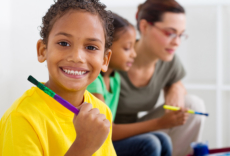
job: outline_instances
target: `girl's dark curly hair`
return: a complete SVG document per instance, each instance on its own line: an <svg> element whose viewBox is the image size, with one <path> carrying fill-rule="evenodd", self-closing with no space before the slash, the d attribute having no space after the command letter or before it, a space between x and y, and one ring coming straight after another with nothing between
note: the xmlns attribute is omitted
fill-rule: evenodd
<svg viewBox="0 0 230 156"><path fill-rule="evenodd" d="M113 25L113 16L111 12L104 9L107 7L103 4L98 1L100 0L57 0L49 9L45 16L42 19L42 24L41 28L40 35L45 45L47 45L48 41L49 34L55 22L66 13L71 10L84 10L93 14L94 14L98 15L101 20L104 29L105 35L105 50L109 49L110 48L112 44L114 28Z"/></svg>

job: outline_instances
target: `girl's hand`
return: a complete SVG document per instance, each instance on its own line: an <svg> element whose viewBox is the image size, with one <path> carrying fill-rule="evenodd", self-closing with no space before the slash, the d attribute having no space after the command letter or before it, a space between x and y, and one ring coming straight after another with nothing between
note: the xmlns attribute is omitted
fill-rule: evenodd
<svg viewBox="0 0 230 156"><path fill-rule="evenodd" d="M182 108L178 111L167 111L164 115L163 117L159 118L159 124L161 125L162 129L172 128L176 126L184 125L186 122L188 118L189 114L187 113L187 109L184 109Z"/></svg>
<svg viewBox="0 0 230 156"><path fill-rule="evenodd" d="M76 116L75 114L73 121L77 135L75 142L75 144L76 144L80 143L83 148L87 150L87 153L90 153L91 155L97 151L102 145L106 139L109 133L110 129L110 124L109 120L107 120L105 115L104 114L100 114L99 109L95 108L92 109L92 105L88 103L84 103L79 107L80 111L80 113Z"/></svg>

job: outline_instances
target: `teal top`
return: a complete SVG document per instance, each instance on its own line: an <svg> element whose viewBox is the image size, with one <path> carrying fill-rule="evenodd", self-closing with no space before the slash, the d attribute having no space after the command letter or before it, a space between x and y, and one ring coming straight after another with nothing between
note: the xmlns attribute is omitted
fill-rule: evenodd
<svg viewBox="0 0 230 156"><path fill-rule="evenodd" d="M99 75L96 79L96 80L91 83L87 88L87 90L91 93L95 93L103 95L104 99L105 99L105 103L107 104L111 111L112 112L113 120L114 121L117 109L119 97L120 91L120 77L119 73L115 71L114 74L114 76L110 76L110 91L108 91L104 82L103 76L100 73Z"/></svg>

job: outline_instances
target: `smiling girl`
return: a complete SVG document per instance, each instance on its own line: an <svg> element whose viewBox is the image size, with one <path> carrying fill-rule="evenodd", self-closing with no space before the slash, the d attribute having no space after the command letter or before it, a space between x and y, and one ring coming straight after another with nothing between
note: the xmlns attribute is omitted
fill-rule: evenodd
<svg viewBox="0 0 230 156"><path fill-rule="evenodd" d="M35 86L25 92L23 96L16 101L7 111L2 118L0 124L0 155L21 156L31 155L42 156L105 156L116 156L111 139L111 128L112 116L108 107L102 102L86 91L87 86L96 79L101 70L106 71L109 63L111 52L110 47L112 43L113 26L112 23L113 19L111 13L106 11L104 6L96 0L59 0L52 5L44 17L40 33L42 38L37 43L37 51L38 61L42 63L46 60L49 73L49 80L44 84L49 88L76 107L80 108L80 113L76 116L42 91Z"/></svg>

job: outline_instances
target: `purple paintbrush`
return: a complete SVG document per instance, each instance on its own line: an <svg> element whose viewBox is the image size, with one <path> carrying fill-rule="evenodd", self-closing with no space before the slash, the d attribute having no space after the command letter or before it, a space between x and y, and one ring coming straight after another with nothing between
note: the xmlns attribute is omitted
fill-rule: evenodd
<svg viewBox="0 0 230 156"><path fill-rule="evenodd" d="M51 97L53 98L61 104L66 108L72 112L77 115L79 114L79 110L67 101L62 98L54 92L41 83L37 81L34 77L30 76L28 77L28 81L29 81L34 84L43 91Z"/></svg>

